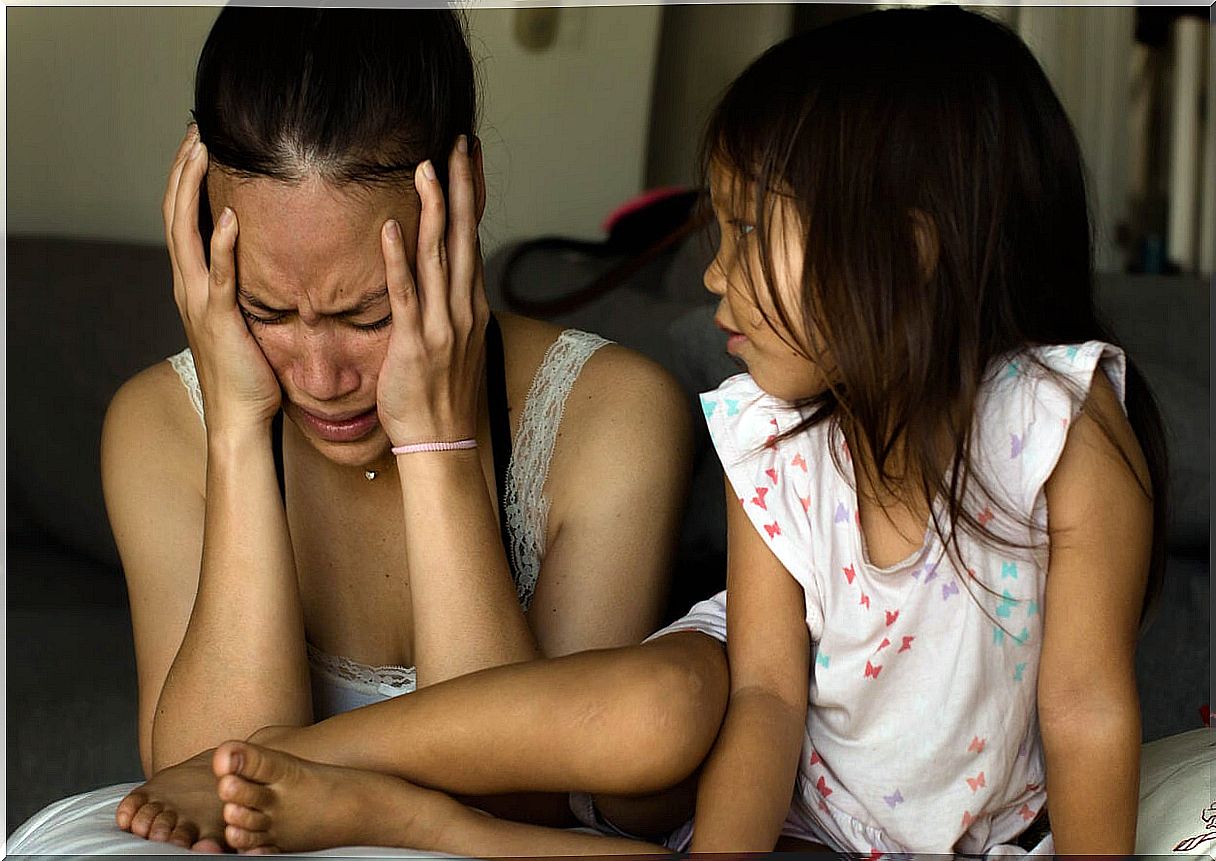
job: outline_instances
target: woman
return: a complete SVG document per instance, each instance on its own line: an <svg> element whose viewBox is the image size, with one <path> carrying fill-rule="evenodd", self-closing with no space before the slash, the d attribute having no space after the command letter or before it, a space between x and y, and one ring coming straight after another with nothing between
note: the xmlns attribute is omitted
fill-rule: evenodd
<svg viewBox="0 0 1216 861"><path fill-rule="evenodd" d="M107 507L128 580L139 682L139 746L149 794L170 793L173 808L119 823L138 834L197 848L221 849L224 836L207 749L270 724L305 725L338 712L491 666L640 641L659 622L689 462L690 432L681 391L656 365L593 336L487 310L476 231L485 202L481 151L476 139L473 67L458 19L448 11L391 12L228 8L222 10L203 49L197 73L195 119L172 164L163 209L178 305L191 349L134 376L113 398L103 433L102 466ZM48 824L15 835L9 852L66 851Z"/></svg>

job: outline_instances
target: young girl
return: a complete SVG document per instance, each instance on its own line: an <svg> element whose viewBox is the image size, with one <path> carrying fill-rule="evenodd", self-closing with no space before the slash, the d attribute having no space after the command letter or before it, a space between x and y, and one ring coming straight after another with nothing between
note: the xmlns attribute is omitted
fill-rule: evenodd
<svg viewBox="0 0 1216 861"><path fill-rule="evenodd" d="M732 85L709 125L705 159L722 241L705 278L730 350L748 369L701 399L728 480L729 588L641 647L487 670L300 730L273 731L219 747L213 762L232 846L309 849L344 841L386 842L470 854L639 851L640 846L478 817L435 788L463 793L582 789L574 805L588 823L617 834L663 832L649 802L609 797L658 792L699 770L694 818L665 838L666 846L701 851L770 851L782 836L847 852L1131 853L1135 846L1140 728L1132 659L1145 596L1159 575L1164 472L1159 419L1140 376L1095 317L1085 188L1077 141L1047 79L1025 46L1000 24L955 8L871 12L792 39L767 52ZM728 645L729 692L707 636Z"/></svg>

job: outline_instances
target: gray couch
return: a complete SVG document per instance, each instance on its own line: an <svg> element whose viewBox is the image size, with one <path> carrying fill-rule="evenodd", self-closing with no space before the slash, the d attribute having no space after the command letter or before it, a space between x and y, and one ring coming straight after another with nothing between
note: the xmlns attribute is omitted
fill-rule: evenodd
<svg viewBox="0 0 1216 861"><path fill-rule="evenodd" d="M168 261L162 248L37 237L10 237L7 242L8 378L8 534L7 538L8 640L8 831L46 803L75 792L140 776L135 733L135 675L126 594L103 506L96 458L105 405L122 381L138 370L179 350L185 343L172 301ZM1209 530L1209 290L1201 280L1110 277L1100 283L1103 306L1155 387L1170 425L1174 484L1169 568L1161 607L1144 636L1137 662L1147 740L1195 727L1210 691ZM699 282L708 247L702 239L655 261L611 293L559 319L640 349L670 369L693 397L735 371L709 322L713 309ZM720 472L702 434L670 614L721 587L723 576L723 516ZM569 253L525 255L514 270L517 284L531 297L568 290L603 269L606 261ZM499 282L507 249L486 263L491 303L502 306Z"/></svg>

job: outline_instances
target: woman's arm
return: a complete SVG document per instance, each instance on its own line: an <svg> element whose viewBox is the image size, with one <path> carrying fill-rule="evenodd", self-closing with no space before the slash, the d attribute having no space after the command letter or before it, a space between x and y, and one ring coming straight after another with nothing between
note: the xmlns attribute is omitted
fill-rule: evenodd
<svg viewBox="0 0 1216 861"><path fill-rule="evenodd" d="M235 303L235 218L221 220L212 237L211 269L206 265L197 226L198 200L208 157L191 129L174 159L164 202L166 234L173 269L175 298L191 343L208 413L205 435L170 367L162 364L130 381L116 396L107 414L102 441L102 469L107 508L128 581L139 679L139 732L141 760L148 776L234 735L242 736L267 723L304 723L311 719L301 611L285 517L275 477L268 429L280 397L274 374L241 319Z"/></svg>
<svg viewBox="0 0 1216 861"><path fill-rule="evenodd" d="M521 611L488 495L475 491L486 485L478 459L469 452L449 452L423 458L399 456L408 531L425 539L407 542L415 616L415 654L420 676L430 683L498 664L638 643L660 621L677 541L691 457L691 430L687 406L677 384L656 365L619 347L604 347L587 362L568 399L546 487L551 500L548 544L528 616Z"/></svg>
<svg viewBox="0 0 1216 861"><path fill-rule="evenodd" d="M1046 487L1050 541L1050 564L1044 603L1044 637L1038 685L1039 722L1046 756L1048 804L1057 853L1128 854L1134 852L1138 801L1140 718L1134 672L1134 651L1149 562L1153 524L1151 504L1131 470L1092 417L1082 412L1074 423L1059 462ZM1116 444L1129 456L1140 479L1147 485L1147 471L1139 446L1105 377L1098 373L1086 406L1112 430Z"/></svg>
<svg viewBox="0 0 1216 861"><path fill-rule="evenodd" d="M810 651L803 590L766 545L727 486L728 538L727 648L730 667L730 699L722 729L704 767L698 788L693 852L772 852L790 807L802 748L807 706Z"/></svg>
<svg viewBox="0 0 1216 861"><path fill-rule="evenodd" d="M637 643L659 626L665 605L688 489L693 447L691 417L685 395L672 377L652 362L619 346L604 346L590 358L570 393L551 465L548 489L551 500L548 545L528 617L546 655L554 656L592 648L609 648Z"/></svg>
<svg viewBox="0 0 1216 861"><path fill-rule="evenodd" d="M568 399L545 490L552 499L547 550L530 615L521 611L480 460L472 450L398 455L414 624L414 655L420 687L492 666L589 649L636 643L658 623L678 529L691 446L687 407L675 383L653 364L619 349L605 348L588 362ZM385 427L398 443L472 436L472 400L465 376L479 375L480 335L487 314L476 235L482 188L479 150L470 155L455 149L450 158L450 218L436 183L421 172L416 180L422 205L414 285L401 243L386 232L384 250L394 312L394 333L382 378L381 413L392 416ZM392 390L383 381L394 361L399 369Z"/></svg>
<svg viewBox="0 0 1216 861"><path fill-rule="evenodd" d="M285 528L267 440L263 464L256 450L243 460L214 453L205 479L199 464L204 443L202 429L174 372L164 363L130 380L114 398L103 427L101 467L107 509L124 568L130 600L139 685L139 740L141 759L146 776L234 735L245 735L267 722L304 723L310 716L307 684L290 658L303 647L299 619L291 619L290 602L297 589L290 567L290 550L284 548Z"/></svg>

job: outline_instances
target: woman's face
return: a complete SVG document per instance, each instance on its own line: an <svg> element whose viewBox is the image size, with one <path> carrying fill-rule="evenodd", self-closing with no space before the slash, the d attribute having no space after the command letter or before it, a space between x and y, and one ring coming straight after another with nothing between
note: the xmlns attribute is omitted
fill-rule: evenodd
<svg viewBox="0 0 1216 861"><path fill-rule="evenodd" d="M282 387L285 412L316 449L336 463L360 467L382 456L389 442L377 419L377 383L392 326L380 237L383 224L392 217L400 224L412 270L418 229L419 205L416 193L395 188L338 187L314 177L295 185L265 178L243 180L213 169L208 175L208 192L213 213L229 205L236 214L239 232L236 248L238 305Z"/></svg>

